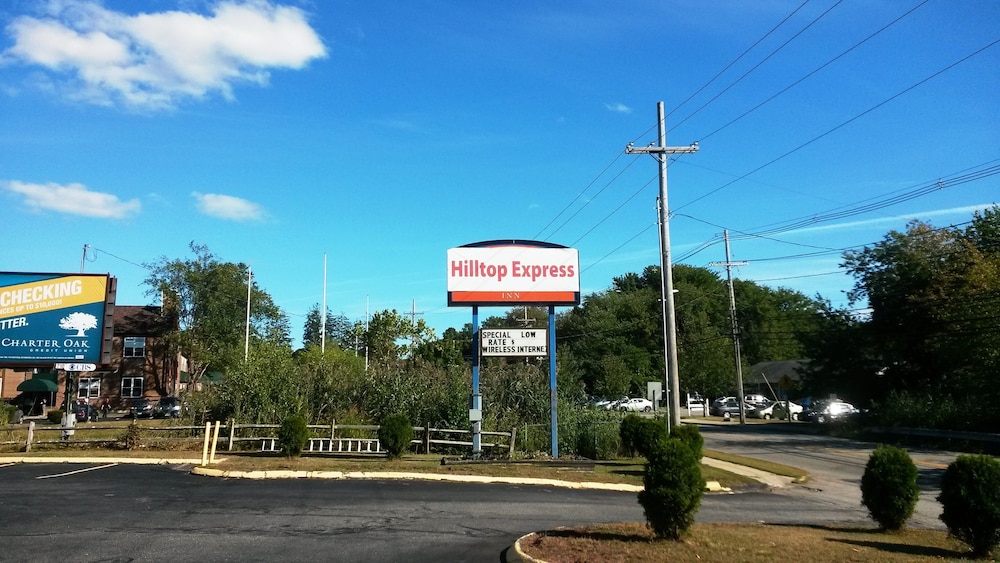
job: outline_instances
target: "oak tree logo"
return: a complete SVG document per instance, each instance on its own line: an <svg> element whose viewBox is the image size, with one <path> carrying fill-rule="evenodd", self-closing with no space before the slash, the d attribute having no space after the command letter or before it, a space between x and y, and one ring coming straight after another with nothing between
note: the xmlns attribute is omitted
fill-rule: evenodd
<svg viewBox="0 0 1000 563"><path fill-rule="evenodd" d="M86 336L85 331L89 329L93 329L97 328L97 318L93 315L80 312L74 312L65 317L60 320L59 327L66 330L74 330L78 332L73 336L82 337Z"/></svg>

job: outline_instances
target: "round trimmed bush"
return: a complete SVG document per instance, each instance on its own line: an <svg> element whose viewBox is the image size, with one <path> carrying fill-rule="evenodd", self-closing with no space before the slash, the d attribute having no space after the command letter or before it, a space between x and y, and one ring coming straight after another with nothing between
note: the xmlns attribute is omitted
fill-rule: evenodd
<svg viewBox="0 0 1000 563"><path fill-rule="evenodd" d="M638 493L638 501L642 505L648 525L658 537L679 540L690 528L699 507L705 484L701 476L699 464L690 448L679 440L672 438L665 438L651 445L644 475L644 490Z"/></svg>
<svg viewBox="0 0 1000 563"><path fill-rule="evenodd" d="M917 483L917 469L909 454L905 450L889 445L880 445L870 456L861 481L862 503L868 510L871 517L885 530L900 530L913 513L919 497L919 487Z"/></svg>
<svg viewBox="0 0 1000 563"><path fill-rule="evenodd" d="M397 459L401 457L403 452L407 451L413 438L413 427L409 420L405 414L395 414L387 417L378 428L378 437L382 446L387 450L390 459Z"/></svg>
<svg viewBox="0 0 1000 563"><path fill-rule="evenodd" d="M681 424L673 427L670 434L671 437L678 439L690 448L695 457L696 461L701 462L704 440L697 426L692 424Z"/></svg>
<svg viewBox="0 0 1000 563"><path fill-rule="evenodd" d="M946 525L950 534L971 547L974 556L985 557L1000 545L1000 461L986 455L962 455L949 465L943 476L941 484L941 494L937 497L943 508L940 518Z"/></svg>
<svg viewBox="0 0 1000 563"><path fill-rule="evenodd" d="M309 438L309 431L305 418L299 415L293 415L284 419L278 431L278 444L287 457L298 457L306 446Z"/></svg>

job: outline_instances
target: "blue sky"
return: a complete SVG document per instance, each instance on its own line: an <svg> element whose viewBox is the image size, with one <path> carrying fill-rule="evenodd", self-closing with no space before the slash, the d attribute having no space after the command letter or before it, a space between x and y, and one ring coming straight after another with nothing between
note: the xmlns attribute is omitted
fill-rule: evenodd
<svg viewBox="0 0 1000 563"><path fill-rule="evenodd" d="M613 277L658 263L656 162L649 156L623 154L626 144L646 145L656 140L656 102L665 102L668 146L699 142L700 151L669 163L670 231L674 261L695 266L726 260L720 234L729 229L736 276L823 297L842 307L852 281L838 269L842 249L873 243L915 218L941 226L963 223L1000 196L1000 4L992 0L853 0L602 2L123 1L7 0L0 10L0 271L78 273L86 244L85 271L118 277L118 304L156 303L145 295L143 263L190 256L189 242L204 244L222 260L251 264L257 282L289 316L297 340L308 308L323 301L323 263L327 259L327 307L354 320L383 309L414 310L440 333L471 321L470 309L446 307L446 250L463 244L492 239L540 239L579 249L583 294L608 288Z"/></svg>

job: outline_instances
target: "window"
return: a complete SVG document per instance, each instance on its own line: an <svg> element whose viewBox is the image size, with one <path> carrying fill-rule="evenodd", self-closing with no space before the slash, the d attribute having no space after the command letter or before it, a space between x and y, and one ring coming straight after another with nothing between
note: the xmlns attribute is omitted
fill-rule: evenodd
<svg viewBox="0 0 1000 563"><path fill-rule="evenodd" d="M123 377L121 385L121 396L124 398L140 398L143 393L143 377Z"/></svg>
<svg viewBox="0 0 1000 563"><path fill-rule="evenodd" d="M77 397L82 399L100 398L101 382L100 377L80 377L78 381L78 390Z"/></svg>
<svg viewBox="0 0 1000 563"><path fill-rule="evenodd" d="M140 358L145 356L145 337L124 337L123 352L123 358Z"/></svg>

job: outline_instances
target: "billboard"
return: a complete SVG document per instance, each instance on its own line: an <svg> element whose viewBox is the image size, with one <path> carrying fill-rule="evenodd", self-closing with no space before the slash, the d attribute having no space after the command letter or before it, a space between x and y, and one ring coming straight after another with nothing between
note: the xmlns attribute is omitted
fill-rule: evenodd
<svg viewBox="0 0 1000 563"><path fill-rule="evenodd" d="M107 275L91 274L27 273L0 272L0 364L23 365L51 365L56 362L109 363L115 279Z"/></svg>
<svg viewBox="0 0 1000 563"><path fill-rule="evenodd" d="M564 246L536 241L503 240L479 242L449 249L447 253L448 271L448 306L494 305L499 306L532 304L537 305L577 305L580 301L580 273L578 251Z"/></svg>

